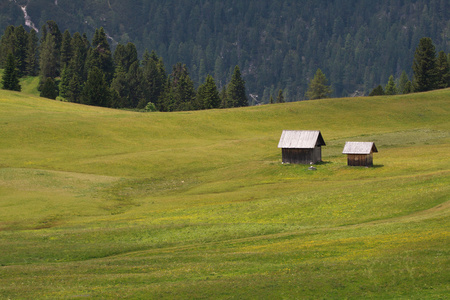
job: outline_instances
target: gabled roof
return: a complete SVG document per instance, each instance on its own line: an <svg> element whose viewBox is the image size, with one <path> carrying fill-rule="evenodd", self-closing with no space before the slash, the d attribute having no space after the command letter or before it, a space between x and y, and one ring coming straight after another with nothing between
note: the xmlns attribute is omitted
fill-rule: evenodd
<svg viewBox="0 0 450 300"><path fill-rule="evenodd" d="M378 152L376 147L374 143L372 142L346 142L342 153L345 154L369 154L373 152Z"/></svg>
<svg viewBox="0 0 450 300"><path fill-rule="evenodd" d="M320 131L295 130L294 130L283 130L278 146L278 148L307 148L311 149L317 146L324 146L326 145L320 132Z"/></svg>

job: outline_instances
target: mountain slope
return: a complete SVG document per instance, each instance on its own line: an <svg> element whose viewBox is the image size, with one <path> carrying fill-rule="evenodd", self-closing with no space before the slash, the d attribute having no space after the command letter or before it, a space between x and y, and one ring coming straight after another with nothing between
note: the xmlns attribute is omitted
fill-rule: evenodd
<svg viewBox="0 0 450 300"><path fill-rule="evenodd" d="M149 0L120 1L114 0L88 1L20 0L15 3L28 3L27 11L38 28L48 19L56 20L62 30L86 32L91 36L96 28L103 26L112 38L111 42L134 42L142 54L144 49L155 50L163 57L168 69L177 62L184 62L188 67L195 82L202 83L207 74L212 74L219 86L226 84L235 65L240 66L247 84L248 93L258 96L256 101L267 103L271 95L275 97L279 89L283 89L288 102L304 99L307 84L318 68L322 69L332 85L335 96L345 96L353 94L366 94L378 84L385 85L390 74L398 78L404 69L411 77L412 58L420 38L427 36L432 38L438 51L450 52L450 10L448 1L443 0L427 1L422 0L362 2L354 0L320 1L305 0L301 1L280 0L274 1L153 1ZM2 14L1 30L11 23L20 23L20 10L7 0L0 0L8 15Z"/></svg>

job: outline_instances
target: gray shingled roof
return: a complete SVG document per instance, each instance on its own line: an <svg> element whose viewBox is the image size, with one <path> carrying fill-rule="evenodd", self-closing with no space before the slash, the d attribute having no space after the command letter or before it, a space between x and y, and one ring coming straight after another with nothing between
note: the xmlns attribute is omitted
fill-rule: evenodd
<svg viewBox="0 0 450 300"><path fill-rule="evenodd" d="M294 130L283 130L278 146L278 148L307 148L311 149L317 146L325 146L325 143L321 134L320 131L295 130Z"/></svg>
<svg viewBox="0 0 450 300"><path fill-rule="evenodd" d="M342 153L345 154L369 154L372 152L378 152L376 147L374 143L372 142L346 142Z"/></svg>

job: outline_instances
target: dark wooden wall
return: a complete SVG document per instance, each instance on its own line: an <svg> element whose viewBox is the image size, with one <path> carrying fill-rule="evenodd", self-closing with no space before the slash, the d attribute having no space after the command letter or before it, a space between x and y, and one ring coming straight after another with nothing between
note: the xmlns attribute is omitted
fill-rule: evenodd
<svg viewBox="0 0 450 300"><path fill-rule="evenodd" d="M310 164L311 162L316 163L321 161L321 147L317 147L313 149L299 149L283 148L282 151L282 159L283 163L300 164Z"/></svg>
<svg viewBox="0 0 450 300"><path fill-rule="evenodd" d="M363 154L365 155L359 154L348 154L348 165L351 166L373 166L373 154Z"/></svg>

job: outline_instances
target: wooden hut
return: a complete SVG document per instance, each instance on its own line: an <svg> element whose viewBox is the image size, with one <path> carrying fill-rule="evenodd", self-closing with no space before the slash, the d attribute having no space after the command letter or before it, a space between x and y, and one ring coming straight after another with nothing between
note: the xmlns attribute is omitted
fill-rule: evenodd
<svg viewBox="0 0 450 300"><path fill-rule="evenodd" d="M283 130L278 146L278 148L282 149L282 163L305 164L316 163L321 161L321 147L326 145L320 131L294 130Z"/></svg>
<svg viewBox="0 0 450 300"><path fill-rule="evenodd" d="M372 142L346 142L344 147L343 154L347 154L348 158L348 166L373 166L373 153L378 151L374 143Z"/></svg>

